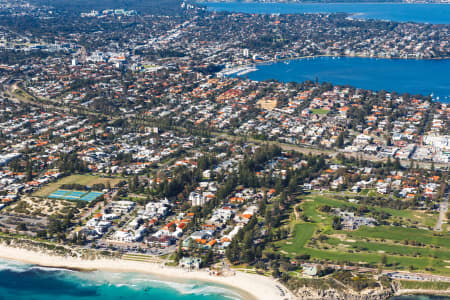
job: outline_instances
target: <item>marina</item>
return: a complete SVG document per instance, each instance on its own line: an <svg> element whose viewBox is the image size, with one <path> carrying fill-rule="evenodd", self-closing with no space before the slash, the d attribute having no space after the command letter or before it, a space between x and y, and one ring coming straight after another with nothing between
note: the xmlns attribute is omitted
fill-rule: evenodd
<svg viewBox="0 0 450 300"><path fill-rule="evenodd" d="M223 70L217 74L218 77L229 76L243 76L250 73L255 72L258 70L256 67L252 66L243 66L245 67L241 67L227 68Z"/></svg>

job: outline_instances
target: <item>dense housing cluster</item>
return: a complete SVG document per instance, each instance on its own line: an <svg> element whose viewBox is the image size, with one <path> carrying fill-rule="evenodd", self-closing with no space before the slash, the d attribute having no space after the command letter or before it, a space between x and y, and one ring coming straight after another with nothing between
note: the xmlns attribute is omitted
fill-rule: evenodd
<svg viewBox="0 0 450 300"><path fill-rule="evenodd" d="M450 156L450 106L423 95L400 94L393 91L373 91L313 81L286 84L273 80L259 82L229 75L248 73L247 64L317 55L401 58L443 58L449 56L449 26L350 19L346 14L257 15L210 12L197 5L177 1L171 15L164 13L172 5L170 0L130 8L90 6L64 9L58 4L41 5L39 0L0 1L0 231L13 237L30 236L43 243L59 242L70 247L112 252L128 260L161 257L184 268L208 267L218 275L229 274L233 265L276 277L298 292L305 284L305 278L327 278L330 286L337 281L357 291L382 287L389 280L402 278L429 281L448 281L449 270L450 242L447 223L448 171ZM353 276L351 272L372 274L368 277Z"/></svg>

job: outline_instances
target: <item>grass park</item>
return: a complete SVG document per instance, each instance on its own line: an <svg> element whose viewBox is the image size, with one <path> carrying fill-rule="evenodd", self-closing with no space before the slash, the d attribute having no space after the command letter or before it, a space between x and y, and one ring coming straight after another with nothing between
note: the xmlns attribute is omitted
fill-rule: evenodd
<svg viewBox="0 0 450 300"><path fill-rule="evenodd" d="M450 283L446 282L440 282L420 281L401 281L401 287L404 289L417 289L428 290L445 291L450 289Z"/></svg>
<svg viewBox="0 0 450 300"><path fill-rule="evenodd" d="M321 109L311 109L311 112L315 114L321 115L325 115L329 113L329 110Z"/></svg>
<svg viewBox="0 0 450 300"><path fill-rule="evenodd" d="M110 178L103 177L92 175L75 174L75 175L67 176L55 182L53 182L43 187L34 193L33 196L38 197L46 197L56 191L59 190L62 185L69 184L77 184L91 186L95 184L105 184L105 185L109 183L112 187L119 183L123 179L118 177Z"/></svg>
<svg viewBox="0 0 450 300"><path fill-rule="evenodd" d="M371 227L362 226L356 231L337 230L333 229L332 224L333 214L320 211L321 206L328 205L334 208L353 207L358 208L359 204L333 198L330 194L326 196L318 195L303 196L299 205L302 218L293 213L289 223L291 235L288 239L276 242L274 247L286 255L292 257L309 254L312 260L341 264L342 263L364 264L374 268L392 269L417 272L450 275L450 234L443 232L438 232L428 229L418 229L432 226L435 222L436 216L428 214L424 212L406 209L400 210L382 207L369 207L374 211L381 211L389 214L389 222L402 222L403 226L382 225ZM384 258L384 264L381 263Z"/></svg>

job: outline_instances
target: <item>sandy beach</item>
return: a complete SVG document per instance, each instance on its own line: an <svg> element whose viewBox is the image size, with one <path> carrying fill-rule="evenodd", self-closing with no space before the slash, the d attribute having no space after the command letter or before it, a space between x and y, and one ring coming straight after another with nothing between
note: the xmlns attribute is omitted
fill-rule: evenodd
<svg viewBox="0 0 450 300"><path fill-rule="evenodd" d="M236 275L224 277L220 276L212 276L206 271L186 271L179 268L164 266L155 263L131 261L118 259L107 259L85 260L75 258L49 255L49 254L11 247L4 245L0 245L0 258L47 267L63 268L90 271L97 270L113 272L131 272L152 274L171 281L195 280L227 286L236 291L245 299L252 300L262 300L295 299L289 294L282 296L278 287L281 287L287 294L287 289L271 278L259 275L240 272L236 272Z"/></svg>
<svg viewBox="0 0 450 300"><path fill-rule="evenodd" d="M435 290L417 289L399 289L395 294L396 296L409 295L421 295L440 296L450 296L450 291L448 290L439 290L433 291Z"/></svg>

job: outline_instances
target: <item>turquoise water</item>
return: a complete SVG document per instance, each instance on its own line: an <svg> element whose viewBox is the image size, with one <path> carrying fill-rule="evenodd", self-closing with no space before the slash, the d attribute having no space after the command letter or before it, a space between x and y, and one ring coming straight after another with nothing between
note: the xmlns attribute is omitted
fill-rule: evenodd
<svg viewBox="0 0 450 300"><path fill-rule="evenodd" d="M305 13L331 13L342 12L346 13L357 14L356 18L372 19L389 20L403 22L409 22L407 21L436 24L450 24L450 4L418 4L396 3L301 3L255 3L229 2L227 3L203 3L211 10L263 14L267 14L278 13L282 14Z"/></svg>
<svg viewBox="0 0 450 300"><path fill-rule="evenodd" d="M48 198L54 199L73 200L77 200L90 202L97 199L98 198L104 194L105 193L99 192L75 191L69 190L57 190L48 196Z"/></svg>
<svg viewBox="0 0 450 300"><path fill-rule="evenodd" d="M315 58L295 60L270 64L257 65L257 71L246 74L249 79L260 81L270 79L274 79L285 82L300 82L317 79L322 82L330 82L337 85L344 85L348 84L355 87L364 89L394 91L402 93L429 95L434 93L434 99L443 102L450 102L450 59L442 60L415 60L383 59L352 57L342 57L338 58L326 57L319 57Z"/></svg>
<svg viewBox="0 0 450 300"><path fill-rule="evenodd" d="M181 283L164 281L152 276L133 273L81 272L59 269L39 267L0 259L0 300L102 300L213 300L219 300L242 299L239 295L220 286L196 282ZM449 297L406 296L392 298L389 300L449 300Z"/></svg>
<svg viewBox="0 0 450 300"><path fill-rule="evenodd" d="M219 286L196 282L188 282L182 283L165 281L149 275L129 273L89 272L82 272L38 267L4 260L0 260L0 300L98 300L102 299L113 300L142 300L146 299L183 300L210 300L241 299L241 297L232 291Z"/></svg>

